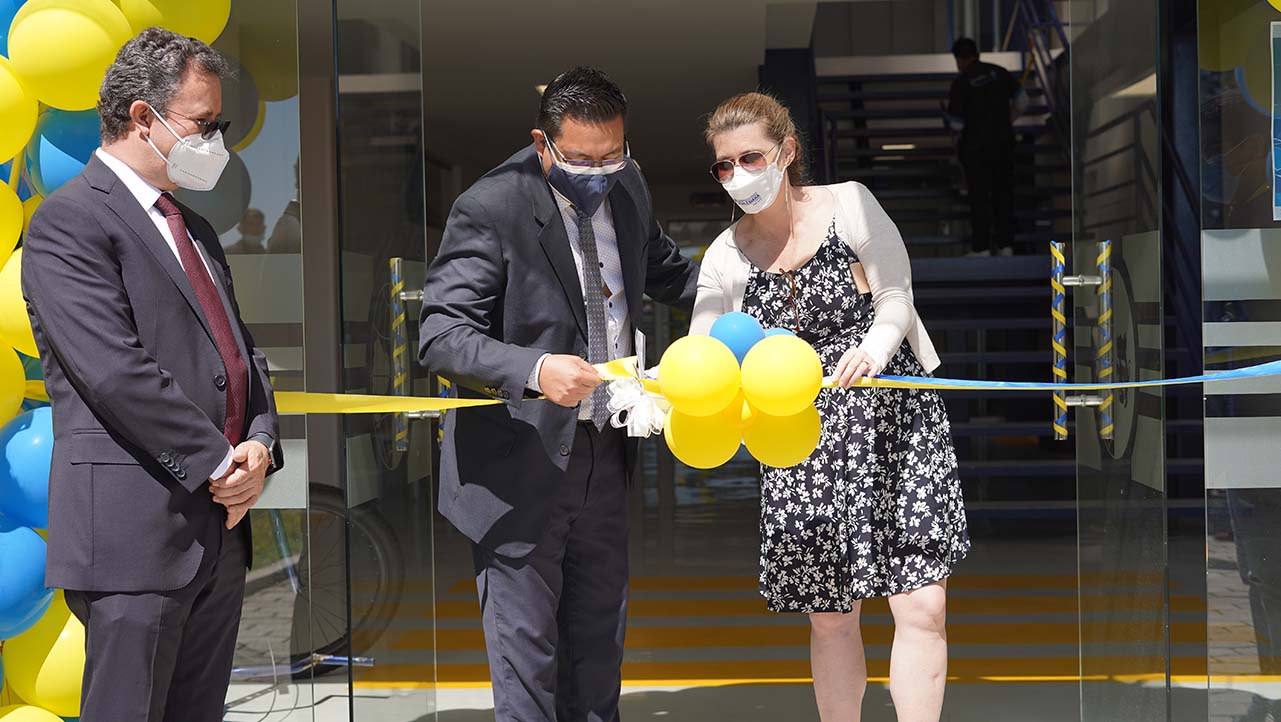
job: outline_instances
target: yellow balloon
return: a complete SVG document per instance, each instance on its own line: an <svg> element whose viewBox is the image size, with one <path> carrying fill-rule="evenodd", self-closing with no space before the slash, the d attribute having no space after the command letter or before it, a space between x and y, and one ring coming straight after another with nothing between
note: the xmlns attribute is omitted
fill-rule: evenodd
<svg viewBox="0 0 1281 722"><path fill-rule="evenodd" d="M28 356L35 357L39 355L22 293L20 281L22 249L17 249L0 270L0 343L7 344Z"/></svg>
<svg viewBox="0 0 1281 722"><path fill-rule="evenodd" d="M259 0L241 0L233 4L233 17L218 42L218 49L238 59L255 81L261 101L282 101L298 94L298 77L297 16L294 3Z"/></svg>
<svg viewBox="0 0 1281 722"><path fill-rule="evenodd" d="M203 0L197 3L186 0L119 0L119 6L136 34L149 27L158 26L182 35L194 37L206 43L213 43L226 27L230 14L230 0Z"/></svg>
<svg viewBox="0 0 1281 722"><path fill-rule="evenodd" d="M0 184L0 269L4 266L16 247L24 226L24 212L23 203L7 184Z"/></svg>
<svg viewBox="0 0 1281 722"><path fill-rule="evenodd" d="M38 113L38 101L22 81L7 58L0 56L0 162L4 162L16 156L28 142L34 130Z"/></svg>
<svg viewBox="0 0 1281 722"><path fill-rule="evenodd" d="M22 202L24 216L23 229L24 234L30 226L31 221L36 211L43 201L43 197L38 195L33 195L26 200ZM3 261L0 261L0 266L3 266Z"/></svg>
<svg viewBox="0 0 1281 722"><path fill-rule="evenodd" d="M727 463L736 453L742 442L742 433L737 427L726 423L720 416L691 416L674 409L666 421L664 435L669 448L678 459L688 466L699 469L712 469Z"/></svg>
<svg viewBox="0 0 1281 722"><path fill-rule="evenodd" d="M62 591L58 591L48 611L31 629L7 641L4 650L6 676L15 693L26 701L64 717L79 717L82 680L85 660L85 629L67 607Z"/></svg>
<svg viewBox="0 0 1281 722"><path fill-rule="evenodd" d="M238 153L242 152L251 145L260 133L265 122L266 109L263 101L259 100L257 106L256 116L253 124L250 129L242 139L232 146L231 150Z"/></svg>
<svg viewBox="0 0 1281 722"><path fill-rule="evenodd" d="M12 21L8 38L8 47L13 67L28 89L43 103L63 110L85 110L95 106L106 69L112 63L119 48L133 36L128 20L110 0L29 0L19 10Z"/></svg>
<svg viewBox="0 0 1281 722"><path fill-rule="evenodd" d="M692 416L708 416L721 413L734 401L740 390L739 365L733 352L724 343L709 336L687 336L676 341L667 350L660 361L659 380L662 393L675 409Z"/></svg>
<svg viewBox="0 0 1281 722"><path fill-rule="evenodd" d="M35 706L27 705L14 705L0 708L0 721L7 722L62 722L61 718L50 712Z"/></svg>
<svg viewBox="0 0 1281 722"><path fill-rule="evenodd" d="M1270 108L1272 103L1273 68L1271 48L1272 39L1266 23L1262 28L1263 32L1252 33L1249 46L1242 60L1244 90L1259 108Z"/></svg>
<svg viewBox="0 0 1281 722"><path fill-rule="evenodd" d="M0 685L0 709L10 706L23 704L22 700L9 688L7 681Z"/></svg>
<svg viewBox="0 0 1281 722"><path fill-rule="evenodd" d="M1269 21L1277 18L1272 6L1254 0L1202 0L1198 5L1198 55L1200 67L1207 70L1228 71L1242 64L1255 36L1262 29L1263 35L1269 35Z"/></svg>
<svg viewBox="0 0 1281 722"><path fill-rule="evenodd" d="M817 408L811 406L799 414L789 417L780 417L757 414L755 422L744 433L744 441L750 453L765 466L777 468L786 468L797 465L810 457L819 443L822 429L821 419Z"/></svg>
<svg viewBox="0 0 1281 722"><path fill-rule="evenodd" d="M734 400L722 413L725 423L730 424L739 429L745 429L754 422L757 412L746 400L741 390Z"/></svg>
<svg viewBox="0 0 1281 722"><path fill-rule="evenodd" d="M823 376L822 363L816 351L804 340L792 335L779 335L766 338L755 345L748 353L742 365L742 386L747 400L762 413L782 417L793 416L813 404L822 386Z"/></svg>
<svg viewBox="0 0 1281 722"><path fill-rule="evenodd" d="M0 354L0 425L7 423L21 413L21 408L26 395L26 386L25 371L21 361L16 353L8 349L1 349Z"/></svg>

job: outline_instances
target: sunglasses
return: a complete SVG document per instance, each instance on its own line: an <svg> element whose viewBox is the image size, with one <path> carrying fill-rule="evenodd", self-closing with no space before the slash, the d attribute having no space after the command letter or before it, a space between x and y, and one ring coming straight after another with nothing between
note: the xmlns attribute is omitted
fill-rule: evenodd
<svg viewBox="0 0 1281 722"><path fill-rule="evenodd" d="M232 121L223 119L205 120L198 119L170 110L168 114L187 120L195 124L201 130L200 134L203 139L208 140L213 139L217 134L221 133L225 134Z"/></svg>
<svg viewBox="0 0 1281 722"><path fill-rule="evenodd" d="M710 173L719 183L724 184L730 181L734 174L736 166L741 168L754 175L764 172L771 161L767 157L769 153L781 148L781 142L768 151L750 151L741 155L736 159L730 159L715 161L710 167Z"/></svg>
<svg viewBox="0 0 1281 722"><path fill-rule="evenodd" d="M801 328L801 324L799 310L798 288L792 271L780 269L779 275L786 280L790 288L790 300L793 312L795 324L792 330L799 335Z"/></svg>

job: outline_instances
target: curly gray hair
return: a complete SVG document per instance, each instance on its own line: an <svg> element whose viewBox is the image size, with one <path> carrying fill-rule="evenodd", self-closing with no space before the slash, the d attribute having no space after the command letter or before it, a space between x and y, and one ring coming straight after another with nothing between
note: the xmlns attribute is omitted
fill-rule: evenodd
<svg viewBox="0 0 1281 722"><path fill-rule="evenodd" d="M140 100L147 102L158 112L165 112L189 67L222 78L229 76L229 64L222 55L200 40L183 36L155 26L143 31L124 45L107 71L101 86L97 108L100 118L102 143L107 143L121 139L127 134L131 120L130 109L133 102Z"/></svg>

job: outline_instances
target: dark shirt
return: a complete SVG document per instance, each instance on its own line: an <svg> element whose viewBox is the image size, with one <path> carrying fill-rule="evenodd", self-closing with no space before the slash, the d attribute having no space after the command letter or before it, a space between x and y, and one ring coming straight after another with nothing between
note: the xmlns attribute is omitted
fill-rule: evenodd
<svg viewBox="0 0 1281 722"><path fill-rule="evenodd" d="M975 151L989 149L1011 144L1013 140L1013 132L1010 103L1020 89L1020 85L1010 72L999 66L979 61L975 61L952 82L947 114L964 122L961 138L961 149Z"/></svg>

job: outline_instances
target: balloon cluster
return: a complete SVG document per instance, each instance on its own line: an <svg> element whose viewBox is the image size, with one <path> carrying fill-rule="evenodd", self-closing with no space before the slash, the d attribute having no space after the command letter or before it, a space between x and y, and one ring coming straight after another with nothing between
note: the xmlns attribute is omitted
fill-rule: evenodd
<svg viewBox="0 0 1281 722"><path fill-rule="evenodd" d="M785 468L804 462L816 449L821 433L821 420L814 403L823 384L823 368L818 354L808 343L783 328L766 330L751 316L737 311L719 317L708 336L688 336L673 343L663 356L658 370L661 393L672 406L663 434L673 454L688 466L707 470L727 463L743 444L752 456L766 466Z"/></svg>
<svg viewBox="0 0 1281 722"><path fill-rule="evenodd" d="M0 722L53 722L78 716L84 660L84 629L69 610L60 592L44 587L46 546L43 530L48 526L48 480L53 448L51 412L44 400L43 376L20 285L22 254L18 244L41 200L82 171L99 144L98 92L105 73L121 46L144 28L158 26L211 43L221 36L231 17L231 0L0 0L0 678ZM264 100L284 100L297 92L294 34L293 4L244 1L237 5L238 48L231 51L243 67L230 110L239 132L226 140L234 152L251 143L263 124ZM247 172L231 173L230 200L205 199L234 207L220 231L231 228L248 202ZM285 37L288 43L272 42L268 36Z"/></svg>

